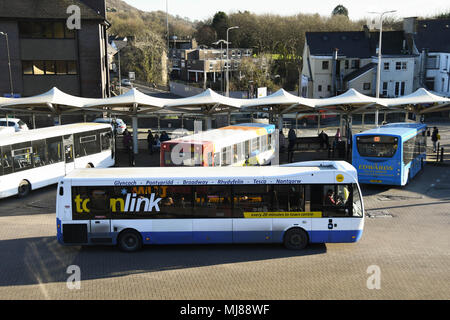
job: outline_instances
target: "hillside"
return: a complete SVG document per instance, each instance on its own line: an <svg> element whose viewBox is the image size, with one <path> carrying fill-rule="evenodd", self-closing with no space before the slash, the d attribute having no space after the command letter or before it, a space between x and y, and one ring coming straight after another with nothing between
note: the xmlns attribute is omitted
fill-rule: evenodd
<svg viewBox="0 0 450 320"><path fill-rule="evenodd" d="M165 38L167 33L166 18L166 13L162 11L156 11L148 12L140 10L120 0L106 0L107 8L107 18L112 24L110 31L109 29L110 34L116 34L123 36L133 35L137 38L146 35L150 30L160 36ZM173 16L169 14L169 32L171 36L176 35L179 37L192 36L195 31L194 24L191 22L178 16Z"/></svg>

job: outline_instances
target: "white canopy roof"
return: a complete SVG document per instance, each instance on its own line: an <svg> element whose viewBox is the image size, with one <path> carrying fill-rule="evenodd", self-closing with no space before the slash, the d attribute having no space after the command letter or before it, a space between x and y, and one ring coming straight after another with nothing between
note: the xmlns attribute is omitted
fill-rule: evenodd
<svg viewBox="0 0 450 320"><path fill-rule="evenodd" d="M48 113L49 109L53 113L58 113L78 111L86 104L96 99L78 97L67 94L54 87L50 90L42 94L30 97L18 98L10 99L6 102L2 104L1 109L8 110L23 110L37 112L43 112Z"/></svg>
<svg viewBox="0 0 450 320"><path fill-rule="evenodd" d="M165 106L167 109L172 110L179 111L187 113L197 113L210 115L216 113L224 113L230 111L234 109L240 109L243 101L248 101L245 99L239 99L226 97L219 94L208 88L206 91L197 95L191 97L176 99L172 99L172 102L167 103Z"/></svg>
<svg viewBox="0 0 450 320"><path fill-rule="evenodd" d="M382 104L388 106L394 106L414 104L421 104L444 103L450 103L450 99L445 97L439 96L432 93L423 88L419 88L419 89L412 93L408 95L396 98L380 98L379 101Z"/></svg>
<svg viewBox="0 0 450 320"><path fill-rule="evenodd" d="M314 109L316 99L309 99L293 95L289 93L283 89L281 89L268 96L255 99L244 100L242 107L249 108L253 108L269 106L275 107L278 112L282 113L295 112L303 110L310 110Z"/></svg>
<svg viewBox="0 0 450 320"><path fill-rule="evenodd" d="M141 114L155 111L159 110L163 108L165 104L169 103L172 99L159 98L147 95L141 92L138 89L134 88L121 95L113 97L102 99L95 99L92 102L85 104L83 108L87 110L97 110L107 108L114 111L124 113L135 112L133 113Z"/></svg>

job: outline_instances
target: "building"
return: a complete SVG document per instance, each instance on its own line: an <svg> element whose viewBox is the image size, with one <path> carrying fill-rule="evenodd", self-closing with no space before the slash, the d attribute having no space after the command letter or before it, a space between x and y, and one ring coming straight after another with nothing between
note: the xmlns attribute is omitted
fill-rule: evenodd
<svg viewBox="0 0 450 320"><path fill-rule="evenodd" d="M307 32L303 56L302 87L302 96L310 98L324 98L337 95L353 88L359 92L368 95L375 96L378 60L379 31L369 31L366 26L363 31L337 32ZM418 80L417 76L419 63L419 55L413 44L412 37L403 31L388 31L382 33L382 55L380 79L380 97L397 97L412 93L418 86Z"/></svg>
<svg viewBox="0 0 450 320"><path fill-rule="evenodd" d="M421 55L420 74L420 81L422 86L439 94L450 97L450 19L418 20L413 19L411 23L411 32L415 34L415 46Z"/></svg>
<svg viewBox="0 0 450 320"><path fill-rule="evenodd" d="M238 69L242 58L248 57L252 57L252 49L230 48L228 52L230 62L228 66L226 49L215 49L199 47L180 48L176 47L171 49L169 57L171 62L171 80L179 80L194 83L202 84L204 88L208 87L221 88L214 85L219 85L225 77L225 72L229 67L231 77Z"/></svg>
<svg viewBox="0 0 450 320"><path fill-rule="evenodd" d="M109 82L107 44L107 30L109 25L106 19L105 0L24 0L16 1L0 0L0 32L5 32L8 36L13 88L14 93L23 96L30 96L42 93L55 86L67 93L79 96L100 98L109 96ZM6 41L5 37L0 34L0 95L10 94L10 87ZM76 17L77 11L67 11L70 5L75 5L79 8L80 28L71 30L67 26L68 20Z"/></svg>

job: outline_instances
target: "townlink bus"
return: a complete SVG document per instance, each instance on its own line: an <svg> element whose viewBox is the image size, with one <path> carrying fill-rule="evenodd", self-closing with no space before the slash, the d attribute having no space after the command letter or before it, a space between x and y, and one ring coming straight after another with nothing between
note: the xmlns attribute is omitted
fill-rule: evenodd
<svg viewBox="0 0 450 320"><path fill-rule="evenodd" d="M364 207L355 168L344 161L312 162L297 163L281 166L221 168L208 167L142 168L78 169L63 178L58 185L56 209L57 238L60 243L66 245L116 245L124 251L135 251L148 244L260 243L283 243L289 249L303 249L308 243L355 242L361 238L364 224Z"/></svg>
<svg viewBox="0 0 450 320"><path fill-rule="evenodd" d="M358 172L358 179L360 183L375 184L398 185L404 186L419 172L423 169L426 159L426 138L425 134L427 127L425 124L413 123L392 123L354 135L353 140L353 152L352 163Z"/></svg>
<svg viewBox="0 0 450 320"><path fill-rule="evenodd" d="M275 155L275 126L271 124L251 123L244 123L202 132L192 135L167 141L161 144L160 159L160 167L177 166L241 166L245 164L256 165L262 165L269 164Z"/></svg>
<svg viewBox="0 0 450 320"><path fill-rule="evenodd" d="M23 198L32 190L56 183L65 175L76 168L95 167L106 167L113 166L115 162L114 138L110 124L84 123L77 123L6 134L1 136L0 141L0 198L16 195Z"/></svg>

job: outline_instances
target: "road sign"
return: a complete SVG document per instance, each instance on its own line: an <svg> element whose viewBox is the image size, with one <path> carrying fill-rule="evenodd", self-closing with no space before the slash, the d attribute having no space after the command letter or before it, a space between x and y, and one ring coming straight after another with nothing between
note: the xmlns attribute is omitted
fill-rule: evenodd
<svg viewBox="0 0 450 320"><path fill-rule="evenodd" d="M135 79L135 72L129 72L129 79L130 81L134 81Z"/></svg>

